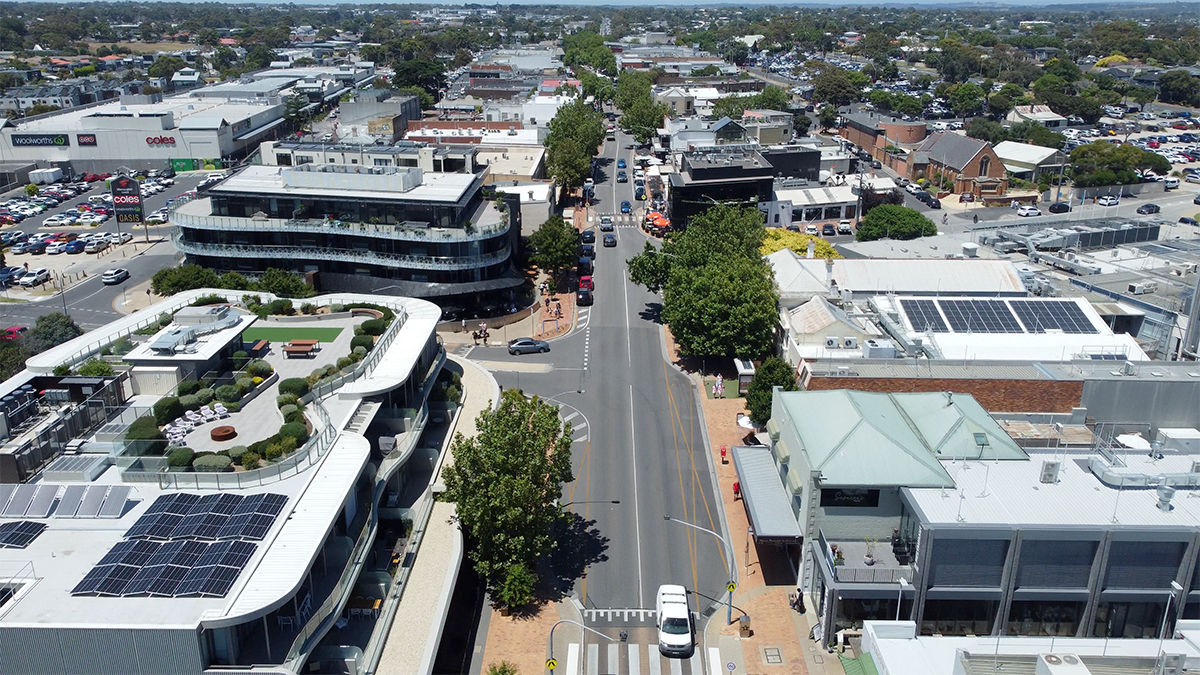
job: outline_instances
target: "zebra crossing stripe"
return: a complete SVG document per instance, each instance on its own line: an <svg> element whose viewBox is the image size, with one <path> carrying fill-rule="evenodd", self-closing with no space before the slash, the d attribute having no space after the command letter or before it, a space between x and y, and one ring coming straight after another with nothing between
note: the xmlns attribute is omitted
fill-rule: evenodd
<svg viewBox="0 0 1200 675"><path fill-rule="evenodd" d="M682 663L681 659L674 658L669 660L670 664L670 669L671 675L682 675Z"/></svg>
<svg viewBox="0 0 1200 675"><path fill-rule="evenodd" d="M619 646L614 643L609 643L607 646L607 665L606 672L616 672L619 668Z"/></svg>
<svg viewBox="0 0 1200 675"><path fill-rule="evenodd" d="M566 663L566 670L564 675L579 675L579 667L580 645L577 643L570 643L568 646L568 653Z"/></svg>
<svg viewBox="0 0 1200 675"><path fill-rule="evenodd" d="M708 647L709 675L722 675L722 666L720 652L718 648L714 647ZM696 675L700 675L698 671Z"/></svg>
<svg viewBox="0 0 1200 675"><path fill-rule="evenodd" d="M588 647L586 662L587 675L599 675L599 645L595 643L590 643Z"/></svg>
<svg viewBox="0 0 1200 675"><path fill-rule="evenodd" d="M627 645L629 668L629 675L640 675L640 664L639 651L636 644L629 644Z"/></svg>
<svg viewBox="0 0 1200 675"><path fill-rule="evenodd" d="M649 653L649 675L661 675L661 665L657 645L649 644L647 646Z"/></svg>
<svg viewBox="0 0 1200 675"><path fill-rule="evenodd" d="M700 649L693 649L693 653L690 659L690 673L697 675L703 675L704 672L702 662Z"/></svg>

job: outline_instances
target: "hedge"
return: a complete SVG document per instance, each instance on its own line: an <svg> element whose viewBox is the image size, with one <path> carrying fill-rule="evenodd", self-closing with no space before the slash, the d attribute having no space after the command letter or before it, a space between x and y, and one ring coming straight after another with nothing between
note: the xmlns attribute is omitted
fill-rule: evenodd
<svg viewBox="0 0 1200 675"><path fill-rule="evenodd" d="M244 393L251 391L255 385L253 379L250 377L243 377L236 380L235 385Z"/></svg>
<svg viewBox="0 0 1200 675"><path fill-rule="evenodd" d="M153 407L154 417L160 427L165 425L182 415L185 410L179 398L173 397L163 397L156 402Z"/></svg>
<svg viewBox="0 0 1200 675"><path fill-rule="evenodd" d="M284 416L285 423L295 423L304 424L306 420L303 410L296 410Z"/></svg>
<svg viewBox="0 0 1200 675"><path fill-rule="evenodd" d="M201 405L206 405L212 402L215 397L215 391L211 388L205 387L196 391L195 395Z"/></svg>
<svg viewBox="0 0 1200 675"><path fill-rule="evenodd" d="M130 426L126 433L125 437L127 441L140 440L163 440L164 436L160 430L155 417L147 415L135 420Z"/></svg>
<svg viewBox="0 0 1200 675"><path fill-rule="evenodd" d="M249 451L248 446L235 446L228 449L226 453L232 460L236 461L243 455Z"/></svg>
<svg viewBox="0 0 1200 675"><path fill-rule="evenodd" d="M276 397L277 407L281 408L286 405L293 405L298 403L299 397L293 394L284 394Z"/></svg>
<svg viewBox="0 0 1200 675"><path fill-rule="evenodd" d="M245 368L246 373L252 376L260 376L265 378L273 372L272 366L263 360L253 360Z"/></svg>
<svg viewBox="0 0 1200 675"><path fill-rule="evenodd" d="M219 400L225 402L236 402L240 400L243 395L236 385L222 385L216 389L216 395Z"/></svg>
<svg viewBox="0 0 1200 675"><path fill-rule="evenodd" d="M185 447L178 447L171 451L168 457L168 464L170 467L177 468L191 466L196 454L191 448Z"/></svg>
<svg viewBox="0 0 1200 675"><path fill-rule="evenodd" d="M291 437L296 439L298 444L306 441L308 437L308 431L306 425L302 423L290 422L283 425L280 429L279 436L283 438Z"/></svg>
<svg viewBox="0 0 1200 675"><path fill-rule="evenodd" d="M352 348L351 354L356 361L360 361L367 355L368 349L362 346L356 346Z"/></svg>
<svg viewBox="0 0 1200 675"><path fill-rule="evenodd" d="M232 463L230 457L222 455L210 455L195 459L192 465L196 471L207 472L220 472L232 470Z"/></svg>
<svg viewBox="0 0 1200 675"><path fill-rule="evenodd" d="M295 412L299 411L299 407L293 404L289 404L280 407L279 410L282 417L287 420L290 415Z"/></svg>
<svg viewBox="0 0 1200 675"><path fill-rule="evenodd" d="M242 349L234 352L231 358L233 366L235 370L241 370L245 368L250 359L248 353Z"/></svg>
<svg viewBox="0 0 1200 675"><path fill-rule="evenodd" d="M247 469L252 469L257 467L261 458L255 452L246 452L241 455L239 461L241 466Z"/></svg>
<svg viewBox="0 0 1200 675"><path fill-rule="evenodd" d="M279 382L279 390L280 394L292 394L298 397L302 397L309 392L309 387L307 382L301 378L289 378Z"/></svg>
<svg viewBox="0 0 1200 675"><path fill-rule="evenodd" d="M194 410L200 407L200 398L196 395L181 396L178 401L183 410Z"/></svg>
<svg viewBox="0 0 1200 675"><path fill-rule="evenodd" d="M187 381L180 382L177 388L177 396L192 395L195 393L200 390L201 386L200 382L195 380L185 380Z"/></svg>
<svg viewBox="0 0 1200 675"><path fill-rule="evenodd" d="M366 336L376 336L380 335L384 332L386 325L383 319L369 319L359 324Z"/></svg>
<svg viewBox="0 0 1200 675"><path fill-rule="evenodd" d="M361 347L368 351L372 349L374 345L374 338L370 335L356 335L351 340L350 345L352 350Z"/></svg>

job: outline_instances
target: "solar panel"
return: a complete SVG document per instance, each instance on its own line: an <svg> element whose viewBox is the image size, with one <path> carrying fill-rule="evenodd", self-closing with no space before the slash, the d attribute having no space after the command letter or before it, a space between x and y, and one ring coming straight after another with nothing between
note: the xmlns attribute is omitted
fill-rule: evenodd
<svg viewBox="0 0 1200 675"><path fill-rule="evenodd" d="M109 572L104 580L100 582L96 589L96 593L100 595L117 596L122 595L130 580L136 575L138 568L128 565L115 565Z"/></svg>
<svg viewBox="0 0 1200 675"><path fill-rule="evenodd" d="M102 505L108 490L108 486L97 485L88 486L87 492L76 514L76 517L83 518L93 518L97 516Z"/></svg>
<svg viewBox="0 0 1200 675"><path fill-rule="evenodd" d="M242 496L223 493L217 496L217 499L209 507L210 513L225 515L227 516L235 513L244 501Z"/></svg>
<svg viewBox="0 0 1200 675"><path fill-rule="evenodd" d="M41 485L29 507L25 513L25 517L30 518L47 518L54 504L61 486L56 484L52 485Z"/></svg>
<svg viewBox="0 0 1200 675"><path fill-rule="evenodd" d="M45 524L31 521L19 521L0 524L0 547L7 548L17 548L24 549L47 527Z"/></svg>
<svg viewBox="0 0 1200 675"><path fill-rule="evenodd" d="M123 590L123 595L173 595L178 585L206 549L207 544L191 541L173 541L161 545L158 550L137 573Z"/></svg>
<svg viewBox="0 0 1200 675"><path fill-rule="evenodd" d="M1099 332L1076 302L1068 300L1010 300L1010 305L1029 333L1043 333L1049 330L1059 330L1069 334L1095 334Z"/></svg>
<svg viewBox="0 0 1200 675"><path fill-rule="evenodd" d="M55 517L62 518L71 518L75 516L77 510L81 503L88 486L82 485L69 485L61 498L57 509L55 513Z"/></svg>
<svg viewBox="0 0 1200 675"><path fill-rule="evenodd" d="M931 300L920 300L902 299L900 302L914 329L919 331L940 332L948 332L946 325L938 311L935 303Z"/></svg>
<svg viewBox="0 0 1200 675"><path fill-rule="evenodd" d="M131 491L131 486L115 486L110 489L106 500L99 513L99 517L104 518L119 518L124 511L127 498Z"/></svg>
<svg viewBox="0 0 1200 675"><path fill-rule="evenodd" d="M938 301L945 317L954 331L961 333L1024 333L1021 327L1004 301L994 300L943 300Z"/></svg>
<svg viewBox="0 0 1200 675"><path fill-rule="evenodd" d="M0 513L1 513L10 499L13 493L16 489L17 485L13 484L0 484Z"/></svg>
<svg viewBox="0 0 1200 675"><path fill-rule="evenodd" d="M167 540L171 539L175 529L185 516L170 514L160 514L157 520L147 531L145 536L150 539Z"/></svg>
<svg viewBox="0 0 1200 675"><path fill-rule="evenodd" d="M36 484L23 484L18 485L8 504L3 513L4 517L23 517L40 486Z"/></svg>

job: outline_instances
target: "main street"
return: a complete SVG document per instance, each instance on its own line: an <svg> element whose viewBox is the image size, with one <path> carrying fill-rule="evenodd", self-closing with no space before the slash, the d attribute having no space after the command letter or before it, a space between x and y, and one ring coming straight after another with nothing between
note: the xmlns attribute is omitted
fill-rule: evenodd
<svg viewBox="0 0 1200 675"><path fill-rule="evenodd" d="M633 183L615 182L617 157L624 158L632 175L631 138L618 132L616 141L607 142L599 162L592 228L597 230L595 306L580 308L579 326L568 336L553 342L551 353L512 357L501 347L473 349L472 358L490 361L502 386L516 387L561 405L562 416L573 426L575 481L566 487L564 498L570 510L593 522L603 545L584 554L598 554L571 592L590 610L610 608L652 608L659 584L681 584L711 598L723 595L728 577L724 549L715 537L663 519L667 515L724 534L724 519L715 487L694 385L665 359L662 327L657 321L661 298L629 282L625 261L641 250L647 240L632 218L618 219L616 248L600 246L599 214L617 214L621 200L633 202ZM529 363L551 364L550 372L536 373L514 371ZM605 618L601 612L584 612L590 624ZM692 608L703 610L711 602L701 596Z"/></svg>

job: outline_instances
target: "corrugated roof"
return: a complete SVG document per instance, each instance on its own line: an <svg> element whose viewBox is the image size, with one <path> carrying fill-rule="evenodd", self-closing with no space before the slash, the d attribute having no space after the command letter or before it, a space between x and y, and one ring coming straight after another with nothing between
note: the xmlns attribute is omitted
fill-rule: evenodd
<svg viewBox="0 0 1200 675"><path fill-rule="evenodd" d="M779 394L781 403L787 409L810 465L821 472L822 484L834 486L875 486L888 485L938 487L953 484L938 459L986 457L1004 459L1025 459L1026 455L970 395L932 393L882 394L848 390L787 392ZM989 443L981 450L976 442L975 433L984 433Z"/></svg>
<svg viewBox="0 0 1200 675"><path fill-rule="evenodd" d="M803 536L798 523L792 512L790 495L783 486L769 448L757 446L735 446L732 450L734 463L740 483L742 495L753 526L756 539L787 540L799 541Z"/></svg>
<svg viewBox="0 0 1200 675"><path fill-rule="evenodd" d="M839 290L849 290L857 294L870 293L962 294L1025 295L1026 291L1016 267L1008 260L962 259L877 259L839 259L834 261L832 276ZM781 293L803 292L815 288L825 289L826 261L818 258L808 259L786 249L767 256L776 274L776 281Z"/></svg>
<svg viewBox="0 0 1200 675"><path fill-rule="evenodd" d="M1060 152L1054 149L1032 144L1004 141L994 146L994 150L1003 163L1016 162L1023 164L1038 165Z"/></svg>

